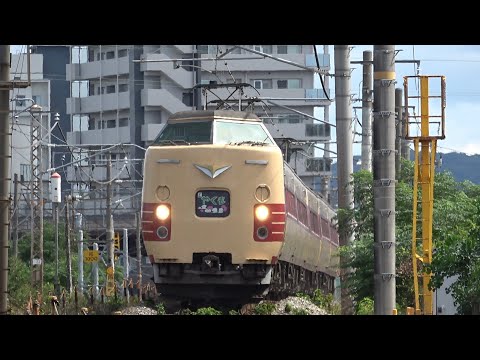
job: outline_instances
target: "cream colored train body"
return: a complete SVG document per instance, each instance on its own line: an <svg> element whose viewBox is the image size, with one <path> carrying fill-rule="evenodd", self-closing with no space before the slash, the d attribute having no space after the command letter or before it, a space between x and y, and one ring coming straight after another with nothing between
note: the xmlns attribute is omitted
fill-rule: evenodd
<svg viewBox="0 0 480 360"><path fill-rule="evenodd" d="M142 201L142 235L146 251L153 265L155 282L161 293L189 297L217 297L265 294L274 282L288 284L287 277L300 272L336 277L334 250L338 239L335 229L329 224L334 214L323 200L310 191L284 162L282 153L261 121L254 114L230 111L195 111L178 113L171 116L166 126L146 152ZM319 226L309 229L308 221L314 221L315 215ZM307 208L305 221L302 203ZM318 276L314 275L312 281L318 281Z"/></svg>

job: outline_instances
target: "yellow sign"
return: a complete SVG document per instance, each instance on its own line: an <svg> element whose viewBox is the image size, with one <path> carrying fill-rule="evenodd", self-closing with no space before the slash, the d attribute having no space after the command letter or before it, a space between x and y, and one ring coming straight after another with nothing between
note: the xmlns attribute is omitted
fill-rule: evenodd
<svg viewBox="0 0 480 360"><path fill-rule="evenodd" d="M108 267L106 271L107 274L106 279L106 296L109 297L114 295L115 287L114 274L114 270L112 267Z"/></svg>
<svg viewBox="0 0 480 360"><path fill-rule="evenodd" d="M114 246L116 249L120 249L120 239L119 234L118 232L114 234Z"/></svg>
<svg viewBox="0 0 480 360"><path fill-rule="evenodd" d="M85 263L90 263L97 262L99 258L99 254L98 250L84 250L83 253L83 259Z"/></svg>

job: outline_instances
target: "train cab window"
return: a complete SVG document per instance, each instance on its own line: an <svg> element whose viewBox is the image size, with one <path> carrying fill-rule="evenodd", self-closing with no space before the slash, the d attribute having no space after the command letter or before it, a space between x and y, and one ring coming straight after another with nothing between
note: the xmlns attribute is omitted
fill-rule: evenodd
<svg viewBox="0 0 480 360"><path fill-rule="evenodd" d="M275 145L275 144L260 123L248 123L225 121L215 121L215 125L214 144L226 144L246 142L254 142L263 143L267 145Z"/></svg>
<svg viewBox="0 0 480 360"><path fill-rule="evenodd" d="M167 124L163 130L154 141L153 145L172 145L172 143L180 145L183 143L194 144L199 144L212 143L211 137L212 129L212 121L203 122L173 123Z"/></svg>

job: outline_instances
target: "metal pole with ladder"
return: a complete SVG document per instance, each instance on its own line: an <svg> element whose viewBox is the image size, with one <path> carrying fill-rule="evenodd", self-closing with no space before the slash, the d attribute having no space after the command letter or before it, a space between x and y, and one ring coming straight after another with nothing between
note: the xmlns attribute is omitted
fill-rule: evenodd
<svg viewBox="0 0 480 360"><path fill-rule="evenodd" d="M405 139L413 140L415 156L413 187L413 213L412 236L412 255L415 301L415 314L433 315L433 292L428 287L432 274L424 268L432 263L433 240L432 236L435 164L437 139L445 139L445 128L446 84L444 76L431 76L417 75L417 76L404 76L405 107L408 111L408 102L412 99L418 99L421 111L420 115L405 113ZM420 94L413 96L409 95L409 80L420 81ZM431 84L436 80L440 80L438 86L440 93L436 95L429 95L430 88L436 86ZM436 106L440 106L440 112L433 114ZM419 202L421 204L419 212L418 206ZM421 305L420 296L423 300Z"/></svg>

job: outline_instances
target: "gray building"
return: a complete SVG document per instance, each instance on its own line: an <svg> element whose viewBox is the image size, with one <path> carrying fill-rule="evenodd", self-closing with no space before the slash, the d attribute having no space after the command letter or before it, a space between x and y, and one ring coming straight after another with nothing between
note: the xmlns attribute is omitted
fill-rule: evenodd
<svg viewBox="0 0 480 360"><path fill-rule="evenodd" d="M29 204L32 163L31 152L32 154L31 134L32 124L36 122L34 118L41 121L40 133L44 144L51 143L55 144L64 143L60 128L66 133L69 129L69 120L66 113L66 99L69 93L69 84L65 78L65 70L69 57L69 46L36 46L31 48L30 64L31 86L27 88L16 88L10 92L10 106L12 126L12 157L11 176L13 180L16 173L20 183L18 187L19 197L18 209L20 218L31 216ZM42 153L42 165L41 169L43 173L44 195L47 210L51 209L49 187L50 173L46 170L70 161L69 155L62 156L62 153L68 150L44 146ZM28 80L27 56L24 52L19 54L12 54L11 67L11 80ZM50 132L55 122L54 113L60 113L60 123ZM41 112L31 110L34 104L41 106ZM22 222L20 229L27 229L29 222ZM14 191L14 185L12 180L11 188L12 198ZM64 178L67 173L59 171ZM64 183L64 187L68 188L68 184Z"/></svg>
<svg viewBox="0 0 480 360"><path fill-rule="evenodd" d="M328 101L323 90L314 87L314 76L318 76L311 71L253 53L250 49L275 56L308 67L316 67L313 47L304 45L244 45L245 49L236 48L219 60L212 60L235 45L98 45L81 47L72 46L70 50L71 62L66 68L66 77L71 83L71 94L66 103L70 121L71 131L67 133L68 143L74 146L74 158L85 159L76 166L68 169L69 180L77 182L74 190L83 196L83 214L94 218L103 217L105 206L105 186L100 183L106 179L105 154L97 151L116 144L134 144L138 146L117 146L112 149L112 176L116 178L113 203L119 205L116 215L131 215L131 208L139 209L143 150L157 137L171 113L195 109L199 98L192 88L197 84L209 84L248 83L241 95L243 99L258 97L264 101L255 103L253 111L262 118L280 146L285 146L286 139L294 139L300 142L289 143L289 162L306 184L319 191L320 178L329 179L331 160L327 157L316 157L315 142L327 142L331 139L329 126L291 110L292 109L314 117L314 107L324 107L322 119L328 121ZM323 53L318 54L321 68L329 71L330 65L328 46L323 46ZM214 108L219 103L209 102L216 96L208 95L206 100L203 96L201 107ZM224 100L231 93L224 88L211 91ZM328 77L325 77L326 92L329 93ZM192 62L193 57L200 57L201 61ZM238 102L238 95L234 94L231 98ZM133 62L140 59L146 62Z"/></svg>

